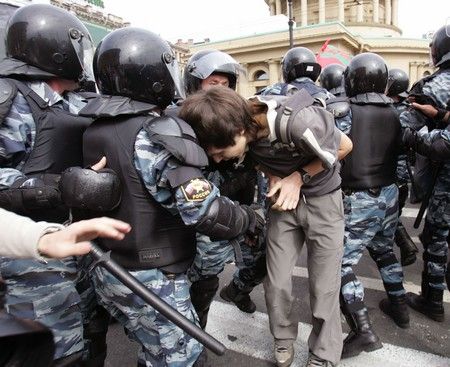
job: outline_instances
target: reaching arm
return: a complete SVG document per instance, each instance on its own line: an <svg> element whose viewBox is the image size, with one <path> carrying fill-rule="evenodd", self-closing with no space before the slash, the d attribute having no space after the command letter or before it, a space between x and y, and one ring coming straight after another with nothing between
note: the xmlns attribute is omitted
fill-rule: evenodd
<svg viewBox="0 0 450 367"><path fill-rule="evenodd" d="M353 148L353 144L351 140L348 136L341 132L341 138L339 147L338 152L338 159L341 160L345 158L351 151Z"/></svg>
<svg viewBox="0 0 450 367"><path fill-rule="evenodd" d="M0 225L0 255L15 258L33 258L40 259L42 255L47 257L60 258L86 254L90 249L90 245L87 241L100 237L110 237L118 240L123 239L124 235L130 231L130 226L124 222L108 218L97 218L89 220L77 222L66 227L59 224L43 222L35 222L29 218L21 216L5 210L0 209L0 214L1 218Z"/></svg>

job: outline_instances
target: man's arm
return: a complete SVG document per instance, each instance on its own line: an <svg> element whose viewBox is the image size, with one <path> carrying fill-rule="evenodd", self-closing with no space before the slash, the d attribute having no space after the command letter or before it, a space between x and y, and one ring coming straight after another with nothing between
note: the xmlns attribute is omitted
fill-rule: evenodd
<svg viewBox="0 0 450 367"><path fill-rule="evenodd" d="M338 159L341 160L345 158L351 151L353 148L353 144L351 140L348 136L341 132L340 133L341 138L340 140L340 144L338 150Z"/></svg>
<svg viewBox="0 0 450 367"><path fill-rule="evenodd" d="M0 222L0 255L13 258L29 258L42 259L42 256L57 258L61 258L86 254L90 251L90 246L88 241L100 237L107 237L119 240L123 239L125 234L129 232L131 228L127 223L109 218L97 218L85 221L77 222L66 227L60 224L43 222L35 222L29 218L21 216L5 210L0 209L0 215L2 219Z"/></svg>
<svg viewBox="0 0 450 367"><path fill-rule="evenodd" d="M410 128L404 128L402 138L403 143L406 148L410 148L416 152L433 160L440 161L445 161L450 159L450 132L448 129L442 130L435 129L428 133L422 134Z"/></svg>

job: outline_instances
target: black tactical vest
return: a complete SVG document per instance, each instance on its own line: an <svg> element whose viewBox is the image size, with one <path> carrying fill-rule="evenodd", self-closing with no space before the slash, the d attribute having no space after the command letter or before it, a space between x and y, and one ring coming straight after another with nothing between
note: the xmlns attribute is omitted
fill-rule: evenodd
<svg viewBox="0 0 450 367"><path fill-rule="evenodd" d="M342 184L342 188L347 189L362 190L390 185L396 181L396 175L397 157L400 145L400 123L396 112L391 103L387 102L383 103L379 100L375 104L369 100L364 102L364 98L351 98L352 125L350 134L349 136L353 143L353 150L346 158L341 170Z"/></svg>
<svg viewBox="0 0 450 367"><path fill-rule="evenodd" d="M150 121L150 116L123 115L111 118L102 118L96 121L87 129L83 139L85 164L89 165L98 161L102 156L106 156L108 168L112 169L118 174L122 184L122 197L120 205L108 215L127 222L131 224L133 230L121 241L99 239L100 246L106 250L112 250L111 257L126 268L134 270L160 268L164 271L172 273L181 273L188 269L194 258L196 249L195 229L185 225L179 215L174 215L157 203L147 190L134 166L134 148L137 135L144 125Z"/></svg>
<svg viewBox="0 0 450 367"><path fill-rule="evenodd" d="M17 80L9 79L24 96L31 109L36 126L36 135L34 145L31 153L26 162L22 171L25 175L30 176L42 173L51 173L58 174L67 168L73 166L81 166L83 161L82 154L82 137L85 130L91 122L91 118L83 117L73 114L58 107L50 106L23 82Z"/></svg>
<svg viewBox="0 0 450 367"><path fill-rule="evenodd" d="M67 168L74 166L81 166L83 162L82 151L82 136L85 130L93 120L91 118L83 117L71 113L55 106L51 106L38 95L23 82L18 80L5 78L4 80L11 84L22 93L30 107L36 127L36 132L34 146L22 169L22 173L28 177L36 177L42 174L59 174ZM44 210L31 214L32 219L62 222L68 219L68 208L62 206L57 208Z"/></svg>

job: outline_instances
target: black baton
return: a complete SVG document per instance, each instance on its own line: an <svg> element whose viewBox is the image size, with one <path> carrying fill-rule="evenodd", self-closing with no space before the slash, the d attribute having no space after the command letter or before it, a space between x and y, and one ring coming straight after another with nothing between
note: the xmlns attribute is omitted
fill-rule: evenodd
<svg viewBox="0 0 450 367"><path fill-rule="evenodd" d="M438 164L440 165L434 167L434 169L432 173L432 178L430 187L422 201L418 214L413 225L415 229L419 228L421 222L426 209L427 209L430 200L434 190L434 187L436 183L440 170L443 165L444 164Z"/></svg>
<svg viewBox="0 0 450 367"><path fill-rule="evenodd" d="M222 355L226 352L226 347L216 339L207 333L161 299L134 277L120 265L110 258L110 251L105 252L98 247L95 243L91 242L92 248L90 253L96 261L95 265L100 265L106 269L120 281L151 306L184 331L202 344L207 348L217 355Z"/></svg>

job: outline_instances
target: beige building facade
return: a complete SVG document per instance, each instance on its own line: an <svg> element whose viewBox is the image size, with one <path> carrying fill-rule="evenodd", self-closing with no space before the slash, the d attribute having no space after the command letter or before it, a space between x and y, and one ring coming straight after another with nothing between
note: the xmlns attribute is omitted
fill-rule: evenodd
<svg viewBox="0 0 450 367"><path fill-rule="evenodd" d="M292 0L294 20L296 24L293 31L294 46L306 47L317 53L328 39L330 44L351 55L355 55L362 52L376 52L385 59L389 68L399 68L409 73L411 83L434 71L429 63L429 39L409 39L401 37L401 31L398 27L398 0ZM183 64L192 53L203 49L217 49L228 53L240 62L247 73L239 78L238 91L244 96L250 96L261 88L281 80L281 58L289 49L288 25L286 23L286 31L267 33L217 42L205 42L198 44L178 42L177 47L187 47L190 51L181 57ZM287 14L288 0L265 0L271 15Z"/></svg>

